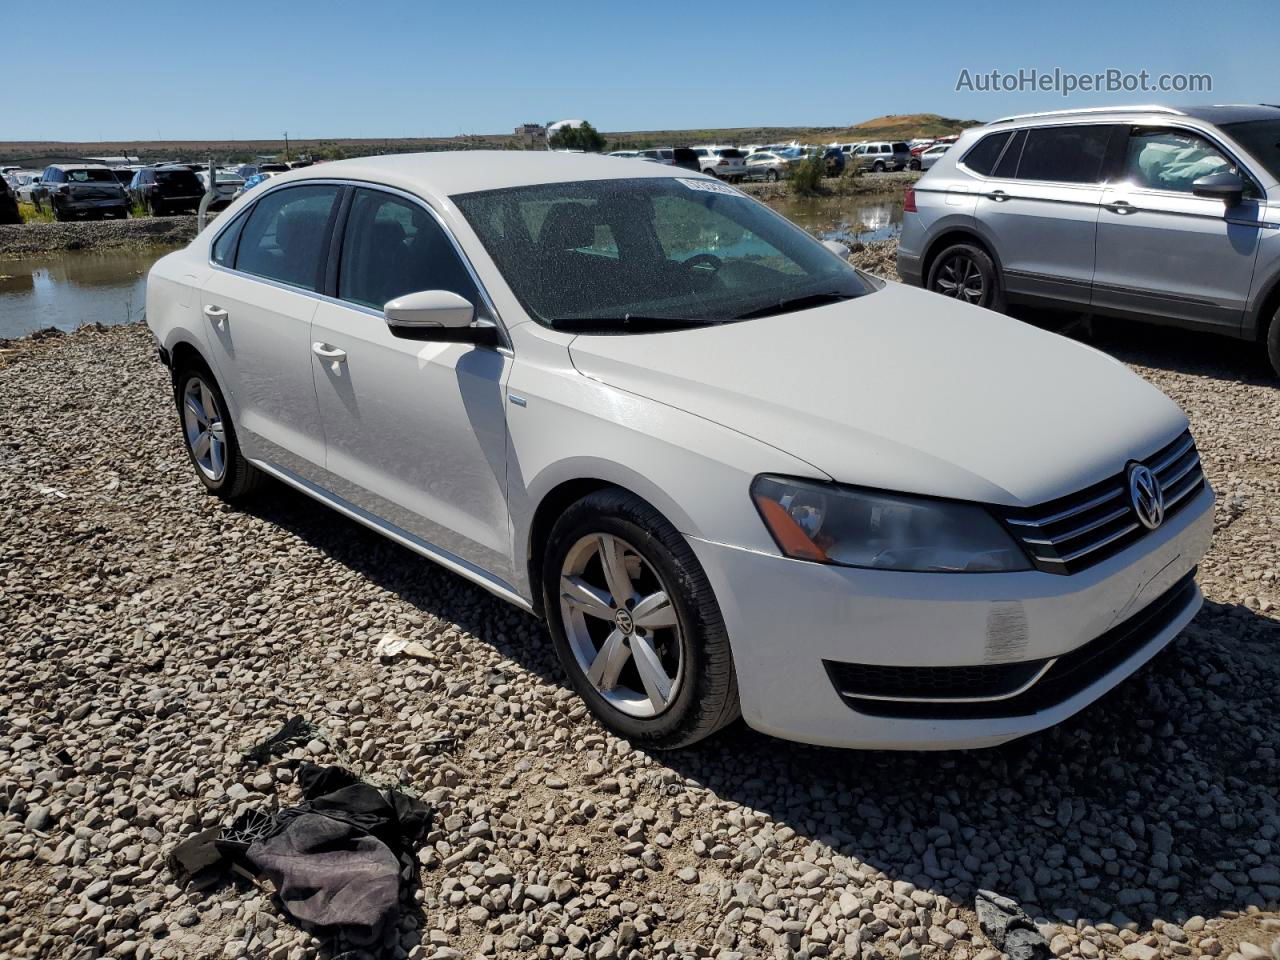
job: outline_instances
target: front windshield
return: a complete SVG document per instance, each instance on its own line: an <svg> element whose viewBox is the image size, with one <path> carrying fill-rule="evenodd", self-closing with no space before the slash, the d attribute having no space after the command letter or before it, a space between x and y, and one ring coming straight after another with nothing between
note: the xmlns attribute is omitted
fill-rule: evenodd
<svg viewBox="0 0 1280 960"><path fill-rule="evenodd" d="M823 298L842 299L863 295L873 289L854 269L786 219L727 185L701 178L654 177L533 185L458 195L453 197L527 312L541 324L565 329L614 331L626 329L631 319L717 322L814 305Z"/></svg>
<svg viewBox="0 0 1280 960"><path fill-rule="evenodd" d="M1261 120L1224 124L1221 128L1263 165L1274 180L1280 181L1280 119L1274 120Z"/></svg>

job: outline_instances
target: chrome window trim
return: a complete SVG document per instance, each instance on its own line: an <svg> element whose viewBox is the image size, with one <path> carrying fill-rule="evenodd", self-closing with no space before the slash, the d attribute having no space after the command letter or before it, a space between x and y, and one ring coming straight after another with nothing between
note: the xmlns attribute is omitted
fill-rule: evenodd
<svg viewBox="0 0 1280 960"><path fill-rule="evenodd" d="M979 173L965 165L962 157L956 161L956 167L972 177L985 181L1005 183L1024 183L1035 185L1058 187L1072 187L1086 189L1094 189L1106 186L1109 181L1101 180L1084 182L1076 181L1060 181L1027 179L1016 177L996 177ZM1011 127L1004 130L995 130L990 134L1000 134L1005 133L1016 136L1018 132L1025 131L1029 135L1032 130L1054 129L1064 127L1093 126L1120 126L1133 125L1121 121L1089 118L1078 122L1046 123ZM964 153L966 157L985 137L980 139ZM1003 158L1004 149L996 161L996 167ZM1006 141L1006 149L1010 141Z"/></svg>
<svg viewBox="0 0 1280 960"><path fill-rule="evenodd" d="M207 250L208 265L213 269L296 293L383 319L383 313L368 307L298 286L218 264L212 258L213 249L222 233L229 229L241 215L249 215L264 198L272 193L301 186L328 185L376 190L401 197L423 208L435 221L449 241L454 251L461 261L495 322L501 341L498 349L504 353L513 354L509 332L493 300L465 251L449 226L435 209L421 197L395 187L364 180L331 178L306 178L269 187L213 234Z"/></svg>

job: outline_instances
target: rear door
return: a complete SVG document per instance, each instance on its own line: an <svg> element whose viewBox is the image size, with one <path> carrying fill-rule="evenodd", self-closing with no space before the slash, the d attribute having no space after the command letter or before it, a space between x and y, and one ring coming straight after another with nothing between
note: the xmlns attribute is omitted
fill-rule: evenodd
<svg viewBox="0 0 1280 960"><path fill-rule="evenodd" d="M1122 128L1104 124L1032 127L1013 133L980 190L975 216L987 229L1002 269L1007 294L1023 299L1088 304L1093 276L1098 214L1106 155L1112 136L1122 132Z"/></svg>
<svg viewBox="0 0 1280 960"><path fill-rule="evenodd" d="M246 216L240 216L215 241L212 253L215 266L202 290L200 303L216 374L231 406L241 443L248 457L268 461L308 480L321 480L324 460L324 442L312 379L311 324L322 283L329 236L342 187L331 184L299 184L265 193Z"/></svg>
<svg viewBox="0 0 1280 960"><path fill-rule="evenodd" d="M470 344L406 339L393 335L382 316L385 303L405 293L446 289L470 300L480 318L497 320L443 227L424 205L401 194L362 187L353 191L330 298L318 307L311 338L318 348L310 362L326 439L327 486L347 501L454 556L508 580L510 576L510 539L506 492L506 420L502 392L512 361L508 350Z"/></svg>
<svg viewBox="0 0 1280 960"><path fill-rule="evenodd" d="M1265 219L1265 195L1254 179L1224 148L1195 131L1173 127L1141 126L1128 130L1122 172L1102 197L1092 302L1095 308L1137 313L1235 330L1242 324ZM1240 174L1250 186L1242 203L1229 208L1220 200L1194 196L1191 183L1200 176L1226 171Z"/></svg>

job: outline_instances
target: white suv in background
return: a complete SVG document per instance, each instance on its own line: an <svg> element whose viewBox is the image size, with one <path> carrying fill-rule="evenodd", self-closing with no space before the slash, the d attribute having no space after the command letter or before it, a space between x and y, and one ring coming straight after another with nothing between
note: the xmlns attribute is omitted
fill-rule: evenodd
<svg viewBox="0 0 1280 960"><path fill-rule="evenodd" d="M701 171L721 179L738 180L746 174L746 153L738 148L721 146L701 146L692 148L698 159Z"/></svg>
<svg viewBox="0 0 1280 960"><path fill-rule="evenodd" d="M1193 574L1210 538L1213 498L1182 412L1157 389L1094 349L974 307L860 274L842 255L731 186L688 171L591 155L470 151L346 160L282 174L240 198L185 249L162 258L149 273L146 318L171 374L182 438L201 484L231 500L272 476L545 620L569 680L601 722L636 743L671 748L707 736L739 716L769 734L817 743L887 749L992 745L1059 722L1099 697L1167 645L1201 605Z"/></svg>

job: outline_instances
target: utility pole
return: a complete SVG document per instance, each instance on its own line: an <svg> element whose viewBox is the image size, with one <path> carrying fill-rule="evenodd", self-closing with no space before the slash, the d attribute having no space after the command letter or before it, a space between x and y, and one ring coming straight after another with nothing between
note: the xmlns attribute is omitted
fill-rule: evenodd
<svg viewBox="0 0 1280 960"><path fill-rule="evenodd" d="M285 162L288 163L290 159L289 146L288 135L287 131L284 131L285 147Z"/></svg>

